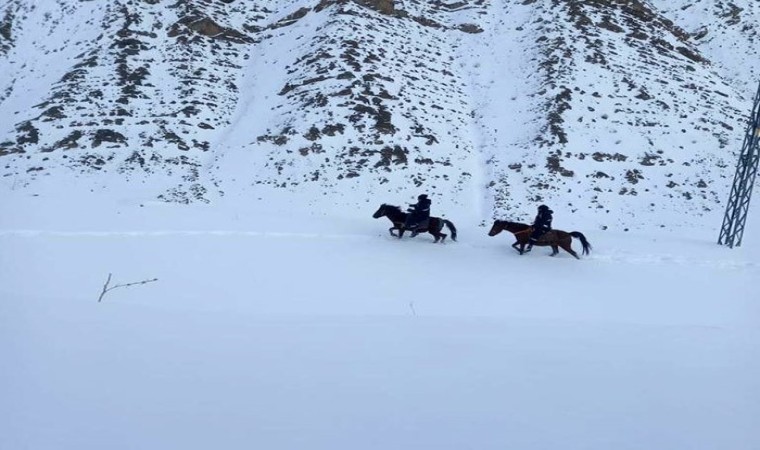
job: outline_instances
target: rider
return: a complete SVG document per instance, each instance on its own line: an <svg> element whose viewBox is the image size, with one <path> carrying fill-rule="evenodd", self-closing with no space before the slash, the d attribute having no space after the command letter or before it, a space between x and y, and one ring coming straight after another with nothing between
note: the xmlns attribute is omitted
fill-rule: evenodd
<svg viewBox="0 0 760 450"><path fill-rule="evenodd" d="M430 215L431 199L430 201L425 193L418 196L418 202L410 206L408 210L409 214L406 221L404 228L413 231L413 236L417 234L417 229L420 228L424 229L427 226Z"/></svg>
<svg viewBox="0 0 760 450"><path fill-rule="evenodd" d="M539 238L547 232L551 230L552 216L553 212L547 205L540 205L538 208L538 213L533 224L534 231L531 235L528 247L526 251L530 251Z"/></svg>

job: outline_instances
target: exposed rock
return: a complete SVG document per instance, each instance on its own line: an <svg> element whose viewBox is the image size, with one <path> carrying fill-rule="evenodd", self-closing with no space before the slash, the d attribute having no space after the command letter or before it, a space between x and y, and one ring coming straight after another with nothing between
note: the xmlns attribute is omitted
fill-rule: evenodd
<svg viewBox="0 0 760 450"><path fill-rule="evenodd" d="M253 39L245 34L236 30L226 27L221 26L209 17L186 17L170 27L168 34L169 37L177 37L183 34L183 27L193 31L201 35L215 39L222 39L237 43L252 43Z"/></svg>
<svg viewBox="0 0 760 450"><path fill-rule="evenodd" d="M395 13L395 9L394 0L355 0L360 4L368 6L384 14L391 15Z"/></svg>
<svg viewBox="0 0 760 450"><path fill-rule="evenodd" d="M457 27L457 29L466 33L475 34L482 33L484 30L479 26L475 24L462 24Z"/></svg>
<svg viewBox="0 0 760 450"><path fill-rule="evenodd" d="M102 143L125 144L127 141L126 137L122 134L113 130L109 129L98 129L94 134L92 138L92 147L95 148L99 147Z"/></svg>
<svg viewBox="0 0 760 450"><path fill-rule="evenodd" d="M13 44L12 28L13 24L13 15L10 9L8 9L0 20L0 55L6 54Z"/></svg>

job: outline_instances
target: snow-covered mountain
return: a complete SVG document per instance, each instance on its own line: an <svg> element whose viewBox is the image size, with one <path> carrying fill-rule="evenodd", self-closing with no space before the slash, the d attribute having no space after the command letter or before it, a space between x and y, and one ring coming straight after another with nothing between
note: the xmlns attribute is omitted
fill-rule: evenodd
<svg viewBox="0 0 760 450"><path fill-rule="evenodd" d="M379 201L404 201L425 190L442 210L467 211L484 220L493 217L528 218L538 201L601 226L669 225L687 218L718 217L727 195L760 65L756 43L760 8L751 0L730 2L714 1L465 0L456 2L405 0L352 0L162 1L158 0L50 1L10 0L0 9L0 178L6 188L34 190L40 179L72 178L104 190L124 181L145 189L146 195L169 201L207 201L233 192L259 195L278 190L345 205Z"/></svg>
<svg viewBox="0 0 760 450"><path fill-rule="evenodd" d="M757 19L760 8L758 2L735 2L719 0L654 0L653 2L662 12L688 33L690 38L722 76L729 79L739 89L744 89L749 97L757 92L760 69L757 59L757 46L760 41L760 24Z"/></svg>
<svg viewBox="0 0 760 450"><path fill-rule="evenodd" d="M1 0L0 16L0 450L264 449L269 450L547 450L759 450L760 444L760 309L756 287L760 264L760 222L750 218L741 248L714 245L760 71L757 49L758 0L90 0ZM522 255L512 249L513 234L488 235L493 218L527 220L541 201L555 209L554 224L594 246L581 260L539 246ZM386 217L370 218L381 202L409 202L424 190L433 200L433 213L456 223L457 239L434 244L431 235L391 237Z"/></svg>

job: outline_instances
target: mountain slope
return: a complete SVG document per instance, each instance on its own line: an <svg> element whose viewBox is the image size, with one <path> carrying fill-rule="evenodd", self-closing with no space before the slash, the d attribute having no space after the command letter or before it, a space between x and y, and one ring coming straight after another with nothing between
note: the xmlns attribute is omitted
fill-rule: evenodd
<svg viewBox="0 0 760 450"><path fill-rule="evenodd" d="M757 57L757 46L760 41L760 4L756 2L738 2L719 0L652 0L652 2L679 26L687 32L692 41L726 79L750 96L756 93L760 79L760 61Z"/></svg>
<svg viewBox="0 0 760 450"><path fill-rule="evenodd" d="M560 2L534 4L535 54L542 88L531 101L544 115L540 130L530 144L520 143L506 151L497 150L502 139L495 139L494 157L500 161L495 198L515 197L531 201L562 201L565 207L588 213L590 208L609 215L620 224L635 222L635 216L666 217L671 210L697 216L718 205L723 197L726 174L733 168L734 154L743 132L741 112L735 107L741 97L732 86L725 82L693 45L686 34L643 2ZM522 206L516 201L504 209Z"/></svg>
<svg viewBox="0 0 760 450"><path fill-rule="evenodd" d="M663 2L585 0L454 2L316 0L191 2L111 0L105 3L57 1L34 7L32 2L15 0L5 5L0 26L0 58L11 69L0 75L0 162L4 181L12 186L33 185L42 177L67 177L68 168L94 184L112 187L116 180L140 181L147 195L174 202L208 201L217 196L249 192L262 198L276 191L305 194L314 203L355 204L411 198L410 191L429 191L440 208L485 218L527 218L539 201L600 226L629 227L682 223L682 215L713 220L725 198L744 127L744 105L749 103L747 83L739 83L736 75L753 64L739 58L739 53L720 54L721 42L741 35L749 43L756 39L753 25L740 26L730 17L712 23L709 42L703 34L684 31L702 16ZM758 9L753 5L742 6L740 24L750 24ZM706 14L724 14L716 9L691 7Z"/></svg>

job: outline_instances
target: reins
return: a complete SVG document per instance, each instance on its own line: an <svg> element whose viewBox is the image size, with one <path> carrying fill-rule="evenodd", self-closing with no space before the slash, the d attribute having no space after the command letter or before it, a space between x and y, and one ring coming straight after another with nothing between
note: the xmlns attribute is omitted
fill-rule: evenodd
<svg viewBox="0 0 760 450"><path fill-rule="evenodd" d="M512 233L516 236L520 234L526 233L527 232L531 232L532 228L533 227L530 227L523 230L516 232Z"/></svg>

